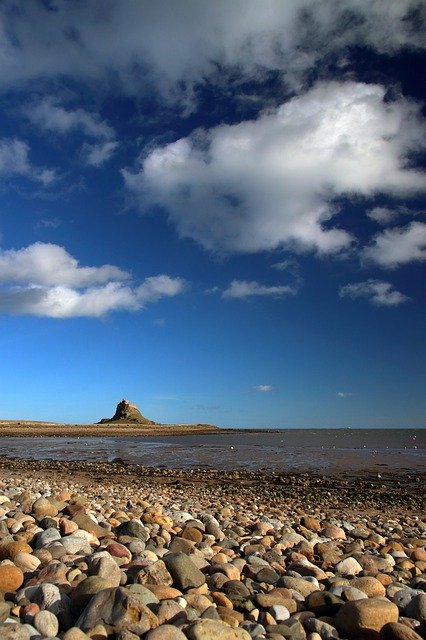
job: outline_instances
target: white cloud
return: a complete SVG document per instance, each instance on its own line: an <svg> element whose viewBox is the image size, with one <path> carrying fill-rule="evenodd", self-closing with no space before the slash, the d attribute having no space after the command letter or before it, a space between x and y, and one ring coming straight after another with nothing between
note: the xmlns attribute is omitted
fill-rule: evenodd
<svg viewBox="0 0 426 640"><path fill-rule="evenodd" d="M110 158L118 146L118 142L114 140L115 136L114 129L104 121L100 119L97 114L88 112L80 108L74 110L66 109L59 104L54 97L45 97L40 102L24 107L24 114L42 131L48 131L63 135L73 132L80 131L86 136L95 140L95 142L84 142L82 149L82 153L87 164L98 167Z"/></svg>
<svg viewBox="0 0 426 640"><path fill-rule="evenodd" d="M80 267L77 260L67 253L65 249L56 245L39 243L20 250L0 251L0 312L17 315L24 314L56 318L87 317L101 317L111 311L125 310L136 311L163 298L177 295L183 291L185 284L181 278L172 278L163 274L146 278L141 285L128 284L129 274L113 265L104 265L100 267Z"/></svg>
<svg viewBox="0 0 426 640"><path fill-rule="evenodd" d="M382 306L393 307L410 300L410 298L395 289L391 283L385 282L378 280L370 279L366 281L346 285L340 288L339 293L340 297L348 297L352 299L366 299L378 306Z"/></svg>
<svg viewBox="0 0 426 640"><path fill-rule="evenodd" d="M426 261L426 224L419 222L411 222L407 227L398 227L387 229L376 235L370 245L364 248L363 253L363 258L367 261L371 261L384 268L393 269L403 264L414 262Z"/></svg>
<svg viewBox="0 0 426 640"><path fill-rule="evenodd" d="M101 166L105 162L110 159L114 152L118 146L118 142L114 141L106 141L108 142L93 143L91 144L85 143L82 150L87 164L97 167Z"/></svg>
<svg viewBox="0 0 426 640"><path fill-rule="evenodd" d="M374 207L366 212L367 216L371 219L380 224L386 225L394 220L400 215L400 211L396 208L382 207Z"/></svg>
<svg viewBox="0 0 426 640"><path fill-rule="evenodd" d="M247 281L233 280L230 285L222 294L222 298L236 298L238 299L256 296L279 297L286 295L294 295L297 293L297 289L287 285L279 285L269 286L260 284L255 281Z"/></svg>
<svg viewBox="0 0 426 640"><path fill-rule="evenodd" d="M337 50L345 50L354 45L367 44L381 53L392 53L406 46L425 47L421 27L423 8L419 0L399 0L395 2L375 0L262 0L261 7L258 0L217 0L213 2L180 1L178 11L174 0L158 2L134 2L130 0L105 0L100 11L98 2L55 3L54 10L43 3L21 2L18 10L7 0L0 5L0 82L4 86L35 79L69 76L90 81L100 90L109 82L119 84L131 93L139 94L149 80L169 98L191 99L194 86L216 72L218 66L238 69L243 76L256 77L263 70L277 69L284 73L288 82L298 84L305 73L322 57L333 54L338 62ZM417 27L413 14L420 14Z"/></svg>
<svg viewBox="0 0 426 640"><path fill-rule="evenodd" d="M111 280L125 280L131 277L128 273L112 265L104 265L100 267L80 267L77 260L68 253L63 247L54 244L38 242L20 250L0 250L0 282L29 282L33 284L50 286L58 285L82 287L107 282Z"/></svg>
<svg viewBox="0 0 426 640"><path fill-rule="evenodd" d="M352 397L355 395L353 392L337 392L337 396L341 398L345 398Z"/></svg>
<svg viewBox="0 0 426 640"><path fill-rule="evenodd" d="M264 384L260 384L262 385L257 385L253 387L253 390L257 392L264 393L268 393L273 391L274 387L272 385Z"/></svg>
<svg viewBox="0 0 426 640"><path fill-rule="evenodd" d="M55 170L36 167L32 165L29 159L29 145L25 142L16 138L0 138L0 177L9 178L19 176L25 177L33 181L42 183L43 186L47 186L56 180Z"/></svg>
<svg viewBox="0 0 426 640"><path fill-rule="evenodd" d="M45 97L38 103L26 107L24 111L28 118L43 131L49 131L64 135L76 130L80 130L89 137L107 140L114 138L114 130L105 122L101 120L97 114L90 113L80 108L73 110L68 110L59 105L54 97Z"/></svg>
<svg viewBox="0 0 426 640"><path fill-rule="evenodd" d="M338 212L331 203L333 198L344 195L370 196L374 194L410 195L425 190L424 174L407 166L406 157L410 150L418 149L426 131L417 105L401 98L391 103L385 100L385 90L382 86L357 83L324 82L271 112L262 114L255 120L233 125L222 125L208 131L197 131L191 136L155 149L146 158L141 158L139 172L122 171L126 185L138 199L142 211L154 204L163 206L182 237L191 237L207 249L232 252L255 252L284 246L300 250L313 250L325 254L335 253L350 245L352 236L331 222Z"/></svg>

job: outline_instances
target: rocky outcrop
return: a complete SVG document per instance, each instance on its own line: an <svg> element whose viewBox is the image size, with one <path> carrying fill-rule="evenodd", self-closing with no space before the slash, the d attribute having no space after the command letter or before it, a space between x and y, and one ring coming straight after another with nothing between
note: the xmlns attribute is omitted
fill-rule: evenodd
<svg viewBox="0 0 426 640"><path fill-rule="evenodd" d="M118 403L114 416L110 419L106 418L101 419L99 424L114 423L123 423L127 424L129 423L149 425L154 425L156 423L144 417L140 412L137 406L124 398L122 401Z"/></svg>

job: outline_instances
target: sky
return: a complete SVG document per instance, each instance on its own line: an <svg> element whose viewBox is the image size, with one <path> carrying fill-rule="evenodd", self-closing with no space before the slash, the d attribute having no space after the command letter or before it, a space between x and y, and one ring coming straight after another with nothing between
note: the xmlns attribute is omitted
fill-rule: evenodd
<svg viewBox="0 0 426 640"><path fill-rule="evenodd" d="M389 428L426 426L425 260L426 244L425 3L415 0L138 0L1 0L0 11L0 419L32 419L86 424L112 415L122 397L136 403L147 418L166 423L210 423L230 427L360 427Z"/></svg>

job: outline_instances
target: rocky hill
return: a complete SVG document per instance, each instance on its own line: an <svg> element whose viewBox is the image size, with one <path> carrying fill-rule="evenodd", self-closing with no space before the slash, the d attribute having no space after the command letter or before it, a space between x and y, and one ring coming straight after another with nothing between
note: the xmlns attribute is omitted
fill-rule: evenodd
<svg viewBox="0 0 426 640"><path fill-rule="evenodd" d="M153 425L157 423L148 419L143 416L136 405L124 399L118 403L114 416L111 418L104 418L100 420L99 424L114 423L123 423L127 424L131 423L145 425Z"/></svg>

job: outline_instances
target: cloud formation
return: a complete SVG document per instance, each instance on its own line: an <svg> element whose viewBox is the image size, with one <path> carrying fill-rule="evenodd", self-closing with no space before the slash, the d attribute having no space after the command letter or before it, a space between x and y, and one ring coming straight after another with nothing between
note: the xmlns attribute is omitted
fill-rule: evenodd
<svg viewBox="0 0 426 640"><path fill-rule="evenodd" d="M115 139L115 133L113 128L96 114L88 112L80 108L72 110L63 108L54 97L49 96L36 103L25 107L24 112L31 122L44 132L52 132L62 136L79 131L89 138L93 138L94 142L84 142L82 152L87 164L98 167L109 159L119 144Z"/></svg>
<svg viewBox="0 0 426 640"><path fill-rule="evenodd" d="M339 292L340 298L347 297L354 299L365 299L378 306L394 307L410 300L410 298L397 290L394 287L391 283L373 279L365 281L346 285L340 288Z"/></svg>
<svg viewBox="0 0 426 640"><path fill-rule="evenodd" d="M421 262L426 260L426 224L421 222L414 221L405 227L395 227L384 231L376 235L369 246L365 247L363 251L363 257L366 261L373 262L386 269L394 269L401 265L413 262Z"/></svg>
<svg viewBox="0 0 426 640"><path fill-rule="evenodd" d="M80 267L77 260L67 253L64 248L53 244L37 243L26 248L18 250L0 251L0 313L19 315L23 314L56 318L87 317L101 317L111 311L125 310L134 311L144 308L147 304L156 302L162 298L176 296L184 290L184 281L179 278L172 278L164 274L146 278L141 285L126 284L130 277L128 273L112 265L104 265L100 267Z"/></svg>
<svg viewBox="0 0 426 640"><path fill-rule="evenodd" d="M353 392L337 392L337 396L341 398L345 398L352 397L355 395Z"/></svg>
<svg viewBox="0 0 426 640"><path fill-rule="evenodd" d="M273 391L273 386L268 384L260 384L262 385L257 385L253 387L253 390L257 392L264 393L268 393Z"/></svg>
<svg viewBox="0 0 426 640"><path fill-rule="evenodd" d="M38 182L45 186L52 184L56 179L55 170L36 167L31 164L29 157L29 153L30 149L28 143L16 138L0 138L0 178L8 178L20 176L24 177L33 181Z"/></svg>
<svg viewBox="0 0 426 640"><path fill-rule="evenodd" d="M335 54L337 62L345 63L341 51L363 43L383 54L395 53L405 46L424 48L421 26L425 8L416 0L400 0L393 2L378 0L323 0L317 3L306 0L263 0L260 12L258 0L217 0L213 3L183 1L177 10L173 0L152 3L127 0L104 0L101 11L97 2L54 3L50 6L40 2L18 2L19 11L14 0L4 0L0 6L1 61L0 78L2 86L10 86L40 78L70 77L95 84L98 90L117 83L127 92L137 94L149 83L171 100L193 101L194 86L217 73L217 68L238 69L241 75L254 79L261 71L280 70L289 84L299 87L305 74L319 59Z"/></svg>
<svg viewBox="0 0 426 640"><path fill-rule="evenodd" d="M255 281L249 281L233 280L227 289L222 294L222 298L226 298L243 299L256 296L271 297L281 297L285 295L294 295L298 292L296 288L286 285L262 285Z"/></svg>
<svg viewBox="0 0 426 640"><path fill-rule="evenodd" d="M417 104L401 98L391 102L385 100L385 90L382 86L358 83L321 82L306 93L285 103L278 109L262 114L255 120L216 127L208 131L195 131L192 136L155 149L141 160L138 172L122 171L126 186L137 198L142 212L154 205L162 206L182 237L192 238L208 250L231 252L255 252L283 247L299 250L314 250L321 254L332 254L349 247L353 238L335 222L338 211L333 202L336 197L355 194L364 198L379 193L394 195L410 195L425 190L424 174L407 164L406 157L411 151L420 149L426 130Z"/></svg>

